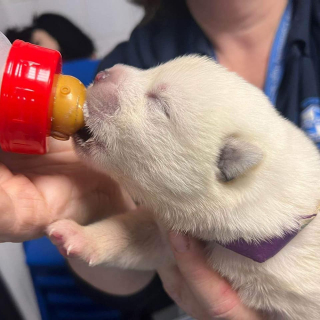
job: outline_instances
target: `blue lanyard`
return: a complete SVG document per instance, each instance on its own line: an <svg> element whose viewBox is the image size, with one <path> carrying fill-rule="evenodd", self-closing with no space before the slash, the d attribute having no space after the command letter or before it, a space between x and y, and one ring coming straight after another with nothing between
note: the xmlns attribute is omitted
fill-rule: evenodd
<svg viewBox="0 0 320 320"><path fill-rule="evenodd" d="M264 88L264 92L269 98L273 105L275 106L279 87L283 76L284 66L285 47L288 33L290 28L292 15L292 0L289 0L288 4L280 22L274 41L272 49L270 55L268 67L266 80Z"/></svg>
<svg viewBox="0 0 320 320"><path fill-rule="evenodd" d="M290 28L292 15L292 0L289 0L281 20L274 40L272 49L270 55L268 66L267 74L264 88L264 92L269 98L273 105L275 105L277 97L279 87L282 79L284 68L284 60L285 46L287 38L288 33ZM214 50L211 45L210 56L217 61L217 59Z"/></svg>

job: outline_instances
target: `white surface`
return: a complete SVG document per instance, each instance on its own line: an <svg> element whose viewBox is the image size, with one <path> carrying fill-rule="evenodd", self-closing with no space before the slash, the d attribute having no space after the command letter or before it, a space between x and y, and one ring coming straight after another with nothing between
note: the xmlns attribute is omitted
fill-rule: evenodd
<svg viewBox="0 0 320 320"><path fill-rule="evenodd" d="M3 71L6 61L9 51L11 47L11 44L7 38L0 32L0 90L2 81Z"/></svg>
<svg viewBox="0 0 320 320"><path fill-rule="evenodd" d="M15 300L25 320L41 320L39 311L29 270L25 263L25 257L23 248L21 244L9 243L2 243L0 246L0 273L8 288Z"/></svg>
<svg viewBox="0 0 320 320"><path fill-rule="evenodd" d="M127 39L135 25L141 20L143 14L142 9L129 3L127 0L0 0L0 31L4 32L6 28L16 26L22 27L31 23L33 15L47 12L58 13L65 16L75 23L86 33L93 39L96 45L98 57L102 57L108 53L117 44L122 41Z"/></svg>

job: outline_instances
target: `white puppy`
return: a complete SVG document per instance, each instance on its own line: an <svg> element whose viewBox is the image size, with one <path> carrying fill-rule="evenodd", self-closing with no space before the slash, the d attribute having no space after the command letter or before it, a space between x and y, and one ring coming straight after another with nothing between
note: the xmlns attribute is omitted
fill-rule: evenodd
<svg viewBox="0 0 320 320"><path fill-rule="evenodd" d="M318 150L302 131L280 116L261 91L209 59L192 56L186 56L145 71L121 65L100 73L88 91L87 127L75 136L76 150L87 162L118 180L134 198L148 209L140 212L115 216L85 227L68 220L58 221L49 227L50 239L70 256L81 258L92 265L102 264L124 268L155 269L166 263L173 263L165 234L165 230L174 230L187 233L206 242L208 251L208 263L231 282L245 304L254 309L266 311L283 319L320 320L320 217L315 218L320 202L320 160Z"/></svg>

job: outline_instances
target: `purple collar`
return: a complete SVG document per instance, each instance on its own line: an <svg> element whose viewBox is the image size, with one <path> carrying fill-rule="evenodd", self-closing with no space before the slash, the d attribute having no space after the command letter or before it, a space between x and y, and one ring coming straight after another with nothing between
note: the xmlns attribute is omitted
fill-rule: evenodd
<svg viewBox="0 0 320 320"><path fill-rule="evenodd" d="M282 248L286 245L306 226L315 218L317 214L311 215L302 217L300 223L300 228L296 230L286 234L282 237L276 237L268 240L264 240L259 243L249 243L241 239L232 242L224 245L219 244L228 249L237 253L253 260L257 262L262 263L276 255Z"/></svg>

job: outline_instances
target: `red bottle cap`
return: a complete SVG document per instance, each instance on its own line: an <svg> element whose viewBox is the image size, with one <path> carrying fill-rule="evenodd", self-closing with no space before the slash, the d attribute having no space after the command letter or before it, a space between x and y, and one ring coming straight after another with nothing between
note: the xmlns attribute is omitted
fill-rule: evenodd
<svg viewBox="0 0 320 320"><path fill-rule="evenodd" d="M13 44L8 56L3 76L0 97L0 143L2 150L13 152L31 154L43 154L47 152L47 138L50 134L52 109L55 88L58 75L61 74L62 62L61 56L59 52L16 40Z"/></svg>

